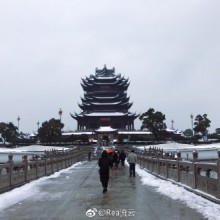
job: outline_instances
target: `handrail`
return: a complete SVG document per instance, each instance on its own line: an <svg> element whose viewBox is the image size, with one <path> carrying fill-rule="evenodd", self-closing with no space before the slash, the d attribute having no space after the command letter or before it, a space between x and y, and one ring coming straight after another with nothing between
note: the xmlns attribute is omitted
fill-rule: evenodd
<svg viewBox="0 0 220 220"><path fill-rule="evenodd" d="M166 158L162 158L157 156L149 156L142 153L138 152L138 164L147 170L151 173L166 179L170 179L174 181L178 182L192 188L192 189L196 189L220 199L220 156L216 164L212 163L198 162L198 152L193 152L193 161L181 161L181 154L175 159ZM219 157L220 155L218 151Z"/></svg>
<svg viewBox="0 0 220 220"><path fill-rule="evenodd" d="M85 156L84 150L74 150L63 151L58 151L54 150L50 151L45 151L45 154L41 157L37 156L32 158L29 162L26 155L23 156L23 161L16 164L13 160L13 154L9 154L7 163L3 164L0 164L0 193L8 191L14 188L25 184L26 183L44 176L52 175L53 173L69 167L75 163L81 161Z"/></svg>

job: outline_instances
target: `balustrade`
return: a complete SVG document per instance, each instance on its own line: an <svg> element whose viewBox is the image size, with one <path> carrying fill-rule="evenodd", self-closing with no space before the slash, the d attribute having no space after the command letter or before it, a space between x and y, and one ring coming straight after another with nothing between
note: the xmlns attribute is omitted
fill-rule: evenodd
<svg viewBox="0 0 220 220"><path fill-rule="evenodd" d="M144 149L144 153L136 152L138 156L138 163L143 167L153 174L158 175L164 178L173 180L181 183L192 188L192 189L196 189L204 192L216 197L220 199L220 149L218 152L218 158L219 158L217 163L206 163L198 161L198 152L193 150L192 154L193 158L192 161L181 161L181 152L174 153L164 152L158 148L149 148L148 150Z"/></svg>
<svg viewBox="0 0 220 220"><path fill-rule="evenodd" d="M45 151L45 154L41 157L37 156L33 157L29 162L27 159L27 155L23 155L23 161L19 163L14 163L12 154L9 154L8 158L8 162L4 164L0 164L0 192L3 192L24 184L33 180L44 176L53 174L55 172L68 167L84 158L84 151L68 150L70 151L57 151L54 150L50 151Z"/></svg>

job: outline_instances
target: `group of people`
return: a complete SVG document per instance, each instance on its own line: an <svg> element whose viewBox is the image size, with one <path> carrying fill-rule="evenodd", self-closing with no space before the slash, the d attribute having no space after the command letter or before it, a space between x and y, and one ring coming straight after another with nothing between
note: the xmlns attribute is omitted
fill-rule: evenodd
<svg viewBox="0 0 220 220"><path fill-rule="evenodd" d="M119 153L116 151L112 153L114 154L108 154L107 151L104 150L102 153L100 158L99 159L98 164L100 168L99 171L100 176L100 180L102 184L103 188L103 193L107 192L108 185L109 179L109 173L110 169L114 166L117 168L119 163L121 162L121 165L124 166L126 155L123 150ZM133 174L133 177L135 177L135 165L137 161L137 156L134 152L134 150L133 149L129 155L128 154L127 160L129 164L129 168L130 178Z"/></svg>
<svg viewBox="0 0 220 220"><path fill-rule="evenodd" d="M122 150L119 154L119 151L110 152L108 155L109 162L110 164L110 168L118 168L118 166L121 162L121 166L124 166L124 164L126 156L125 152Z"/></svg>

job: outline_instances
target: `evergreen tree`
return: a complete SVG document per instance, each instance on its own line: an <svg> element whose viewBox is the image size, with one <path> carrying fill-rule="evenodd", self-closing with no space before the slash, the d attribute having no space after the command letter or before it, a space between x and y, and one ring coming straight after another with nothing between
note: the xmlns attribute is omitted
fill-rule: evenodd
<svg viewBox="0 0 220 220"><path fill-rule="evenodd" d="M52 118L48 121L43 122L42 125L39 129L39 137L41 141L48 141L50 142L59 140L62 134L61 131L64 126L64 124L60 122L60 120Z"/></svg>
<svg viewBox="0 0 220 220"><path fill-rule="evenodd" d="M154 112L156 111L152 108L150 108L147 112L143 113L139 118L142 122L141 130L145 128L152 132L156 139L158 140L158 136L161 131L165 129L166 129L166 124L164 123L165 117L165 115L160 112Z"/></svg>
<svg viewBox="0 0 220 220"><path fill-rule="evenodd" d="M5 140L3 141L11 142L15 140L18 136L18 130L17 132L18 128L11 122L7 123L1 122L0 125L0 133L2 137Z"/></svg>
<svg viewBox="0 0 220 220"><path fill-rule="evenodd" d="M184 135L188 137L193 136L193 130L191 129L187 129L183 132L184 134Z"/></svg>
<svg viewBox="0 0 220 220"><path fill-rule="evenodd" d="M215 130L216 134L220 134L220 128L216 128Z"/></svg>
<svg viewBox="0 0 220 220"><path fill-rule="evenodd" d="M208 131L207 128L211 126L210 125L211 121L207 118L207 114L203 114L203 116L199 115L196 116L194 124L194 130L196 134L200 133L204 136L206 135Z"/></svg>

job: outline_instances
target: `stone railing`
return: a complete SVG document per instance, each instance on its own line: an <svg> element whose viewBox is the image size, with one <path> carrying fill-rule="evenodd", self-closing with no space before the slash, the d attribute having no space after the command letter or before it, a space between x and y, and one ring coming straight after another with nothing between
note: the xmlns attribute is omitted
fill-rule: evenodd
<svg viewBox="0 0 220 220"><path fill-rule="evenodd" d="M193 150L193 161L181 161L181 152L178 152L175 158L172 156L164 154L164 156L159 155L155 154L155 156L150 156L143 153L137 152L138 158L138 162L140 166L146 169L151 173L165 179L169 179L179 183L184 184L188 189L188 187L194 190L196 189L200 191L213 196L220 200L220 151L218 151L218 159L217 163L207 163L198 161L198 152Z"/></svg>
<svg viewBox="0 0 220 220"><path fill-rule="evenodd" d="M71 166L75 163L82 160L85 156L84 151L68 150L70 151L56 151L54 150L50 151L45 151L45 154L41 157L37 156L32 158L29 162L26 155L23 156L23 161L19 163L13 163L13 155L9 154L8 158L8 162L0 165L0 193L7 191L31 181L37 179L41 177L50 175L56 172Z"/></svg>

